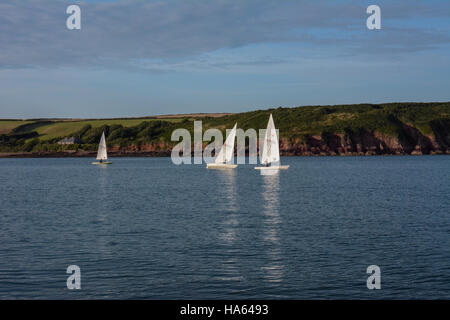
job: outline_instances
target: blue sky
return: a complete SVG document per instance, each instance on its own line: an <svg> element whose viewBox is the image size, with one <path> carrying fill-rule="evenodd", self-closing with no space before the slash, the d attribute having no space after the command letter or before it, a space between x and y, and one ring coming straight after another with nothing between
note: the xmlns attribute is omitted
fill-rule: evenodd
<svg viewBox="0 0 450 320"><path fill-rule="evenodd" d="M0 118L71 117L113 117L202 112L238 112L271 107L397 101L450 101L450 2L446 0L371 0L236 0L96 1L18 0L0 2ZM82 30L66 30L66 6L77 3L82 9ZM371 31L366 28L366 9L369 4L379 4L382 14L382 30Z"/></svg>

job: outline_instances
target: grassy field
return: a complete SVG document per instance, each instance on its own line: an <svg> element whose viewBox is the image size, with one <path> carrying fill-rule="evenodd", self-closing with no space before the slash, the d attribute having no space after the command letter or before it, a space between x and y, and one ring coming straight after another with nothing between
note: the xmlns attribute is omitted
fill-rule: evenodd
<svg viewBox="0 0 450 320"><path fill-rule="evenodd" d="M52 124L40 126L36 130L40 136L40 140L49 140L54 138L61 137L69 136L74 133L78 131L86 125L90 124L93 128L97 128L106 125L121 125L124 127L130 127L135 126L143 122L156 121L152 119L115 119L111 120L95 120L58 122ZM175 121L177 120L171 119L169 121Z"/></svg>
<svg viewBox="0 0 450 320"><path fill-rule="evenodd" d="M53 121L50 123L43 122L43 123L38 122L31 128L39 134L39 138L43 141L61 137L65 137L77 132L85 126L90 125L94 128L96 128L107 125L109 126L114 125L121 125L124 127L131 127L136 126L144 122L156 121L157 120L162 120L174 123L181 121L181 118L155 119L147 119L143 118L139 119L132 118L128 119L108 119L90 120L72 121L68 120L60 121ZM9 133L14 129L27 124L31 124L35 122L30 120L23 121L19 120L0 120L0 134L5 134ZM30 131L31 126L26 129L26 131Z"/></svg>
<svg viewBox="0 0 450 320"><path fill-rule="evenodd" d="M10 133L13 129L21 125L27 124L32 122L34 121L30 121L12 120L0 120L0 134L6 134Z"/></svg>

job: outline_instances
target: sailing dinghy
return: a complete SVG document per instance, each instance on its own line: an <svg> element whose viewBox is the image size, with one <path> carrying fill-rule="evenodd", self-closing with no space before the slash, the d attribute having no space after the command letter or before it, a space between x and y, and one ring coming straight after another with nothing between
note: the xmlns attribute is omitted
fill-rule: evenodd
<svg viewBox="0 0 450 320"><path fill-rule="evenodd" d="M98 151L96 159L100 161L96 162L92 162L92 164L110 164L113 162L108 162L107 153L106 143L105 138L104 132L103 132L101 137L98 149Z"/></svg>
<svg viewBox="0 0 450 320"><path fill-rule="evenodd" d="M261 158L261 163L263 166L259 167L255 167L256 170L285 170L289 168L289 165L280 165L279 142L278 136L276 130L273 120L272 113L270 116L265 134Z"/></svg>
<svg viewBox="0 0 450 320"><path fill-rule="evenodd" d="M226 139L214 162L215 163L208 163L207 166L208 169L233 169L237 167L237 164L232 164L233 157L234 153L234 148L237 126L237 122Z"/></svg>

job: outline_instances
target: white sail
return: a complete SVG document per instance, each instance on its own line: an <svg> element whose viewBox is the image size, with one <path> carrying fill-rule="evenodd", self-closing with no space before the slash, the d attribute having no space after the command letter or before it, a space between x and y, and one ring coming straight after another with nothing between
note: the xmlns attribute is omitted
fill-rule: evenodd
<svg viewBox="0 0 450 320"><path fill-rule="evenodd" d="M273 120L271 113L270 116L265 134L262 153L261 158L261 163L265 165L270 164L279 165L280 160L279 149L279 142L278 137L275 126Z"/></svg>
<svg viewBox="0 0 450 320"><path fill-rule="evenodd" d="M104 132L103 132L101 137L98 149L98 151L96 159L99 160L107 160L107 151L105 137Z"/></svg>
<svg viewBox="0 0 450 320"><path fill-rule="evenodd" d="M232 161L234 153L234 149L235 139L237 127L237 123L236 123L226 139L224 143L215 160L215 163L228 163Z"/></svg>

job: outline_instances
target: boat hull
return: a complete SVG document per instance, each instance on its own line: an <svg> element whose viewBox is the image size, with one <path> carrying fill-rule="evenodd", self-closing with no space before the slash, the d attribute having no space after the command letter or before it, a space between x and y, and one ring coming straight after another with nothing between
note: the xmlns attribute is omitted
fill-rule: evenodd
<svg viewBox="0 0 450 320"><path fill-rule="evenodd" d="M237 167L237 164L222 164L210 163L208 164L207 165L207 169L233 169Z"/></svg>
<svg viewBox="0 0 450 320"><path fill-rule="evenodd" d="M92 164L96 165L111 164L113 163L111 162L92 162Z"/></svg>
<svg viewBox="0 0 450 320"><path fill-rule="evenodd" d="M253 169L258 170L264 170L262 171L269 170L287 170L289 167L289 165L284 165L280 166L276 166L260 167L256 167Z"/></svg>

